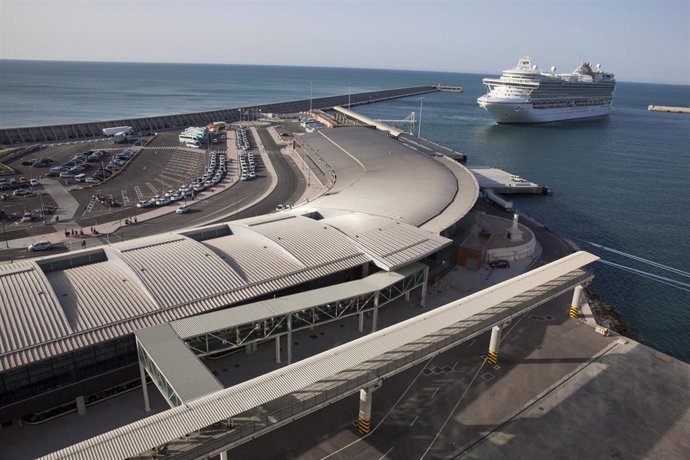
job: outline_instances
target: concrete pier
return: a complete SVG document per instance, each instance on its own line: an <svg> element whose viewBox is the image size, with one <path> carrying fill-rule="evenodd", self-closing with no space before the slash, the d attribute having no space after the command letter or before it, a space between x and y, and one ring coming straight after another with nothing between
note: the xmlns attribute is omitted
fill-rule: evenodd
<svg viewBox="0 0 690 460"><path fill-rule="evenodd" d="M681 107L667 106L649 105L648 108L649 111L661 112L680 113L690 114L690 107Z"/></svg>
<svg viewBox="0 0 690 460"><path fill-rule="evenodd" d="M108 121L86 122L62 125L0 129L0 146L30 143L40 143L79 139L102 138L102 128L121 126L131 126L141 132L151 132L164 129L181 128L193 125L201 126L216 121L236 122L243 113L259 111L265 114L272 113L282 114L306 111L310 109L328 109L341 104L359 105L439 91L435 86L420 86L345 95L332 96L260 105L249 107L238 107L214 111L135 118Z"/></svg>
<svg viewBox="0 0 690 460"><path fill-rule="evenodd" d="M475 176L481 189L484 190L490 190L496 193L505 194L548 194L548 187L537 184L510 173L497 168L476 168L468 168Z"/></svg>

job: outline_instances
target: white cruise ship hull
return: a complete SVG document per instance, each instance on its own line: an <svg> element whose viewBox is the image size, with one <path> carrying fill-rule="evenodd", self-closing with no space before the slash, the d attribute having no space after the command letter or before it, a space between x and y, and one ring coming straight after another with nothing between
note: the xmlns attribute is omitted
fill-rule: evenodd
<svg viewBox="0 0 690 460"><path fill-rule="evenodd" d="M497 123L544 123L584 118L604 116L610 114L610 105L585 106L581 107L566 107L535 109L531 103L519 103L491 102L483 101L479 104L487 110Z"/></svg>

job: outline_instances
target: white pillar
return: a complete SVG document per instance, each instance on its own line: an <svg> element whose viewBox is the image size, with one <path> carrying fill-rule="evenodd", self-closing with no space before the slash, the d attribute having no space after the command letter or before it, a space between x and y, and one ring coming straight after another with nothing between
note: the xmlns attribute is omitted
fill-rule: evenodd
<svg viewBox="0 0 690 460"><path fill-rule="evenodd" d="M280 336L276 336L275 339L275 362L278 364L282 363L281 362L280 343Z"/></svg>
<svg viewBox="0 0 690 460"><path fill-rule="evenodd" d="M144 408L145 412L150 412L150 408L148 392L146 380L146 375L144 365L140 358L139 362L140 374L142 386L144 401Z"/></svg>
<svg viewBox="0 0 690 460"><path fill-rule="evenodd" d="M251 354L252 350L252 345L251 343L247 343L246 345L245 343L245 352L247 355Z"/></svg>
<svg viewBox="0 0 690 460"><path fill-rule="evenodd" d="M252 345L252 352L256 352L258 349L258 341L253 341L251 345Z"/></svg>
<svg viewBox="0 0 690 460"><path fill-rule="evenodd" d="M224 451L220 453L220 460L228 460L228 451Z"/></svg>
<svg viewBox="0 0 690 460"><path fill-rule="evenodd" d="M492 365L496 365L498 361L499 348L500 344L501 330L501 326L493 326L490 341L489 350L487 356L487 362Z"/></svg>
<svg viewBox="0 0 690 460"><path fill-rule="evenodd" d="M371 429L371 413L372 403L373 389L362 388L360 391L360 400L358 422L358 430L360 434L368 434Z"/></svg>
<svg viewBox="0 0 690 460"><path fill-rule="evenodd" d="M422 307L426 306L427 289L428 283L429 267L425 266L424 271L422 289L421 297L421 301L420 303Z"/></svg>
<svg viewBox="0 0 690 460"><path fill-rule="evenodd" d="M288 327L287 344L287 364L291 364L292 362L292 316L290 313L288 316L287 323Z"/></svg>
<svg viewBox="0 0 690 460"><path fill-rule="evenodd" d="M84 397L83 395L79 396L75 399L75 401L77 406L77 410L79 415L84 415L86 412L86 407Z"/></svg>
<svg viewBox="0 0 690 460"><path fill-rule="evenodd" d="M582 285L579 285L574 288L573 295L570 308L569 309L569 318L577 318L579 315L580 306L583 289Z"/></svg>
<svg viewBox="0 0 690 460"><path fill-rule="evenodd" d="M410 291L408 290L405 294L405 300L409 302L410 298Z"/></svg>
<svg viewBox="0 0 690 460"><path fill-rule="evenodd" d="M372 329L372 333L377 331L377 326L378 315L379 303L379 292L376 292L375 296L374 297L374 308L373 312Z"/></svg>
<svg viewBox="0 0 690 460"><path fill-rule="evenodd" d="M359 326L358 330L360 333L363 332L364 328L364 311L360 311L359 316Z"/></svg>

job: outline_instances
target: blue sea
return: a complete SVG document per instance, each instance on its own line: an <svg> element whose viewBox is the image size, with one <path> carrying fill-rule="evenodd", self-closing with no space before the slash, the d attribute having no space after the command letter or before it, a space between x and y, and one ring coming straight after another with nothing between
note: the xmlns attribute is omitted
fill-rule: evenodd
<svg viewBox="0 0 690 460"><path fill-rule="evenodd" d="M676 268L675 272L581 243L604 259L661 277L655 280L596 263L594 289L619 310L633 338L690 363L690 275L690 115L648 112L648 104L690 106L690 87L622 82L617 83L614 108L609 118L531 126L498 126L475 102L484 91L480 75L448 73L381 70L261 66L0 61L0 128L67 123L199 111L325 96L438 83L465 87L465 93L432 93L424 96L421 135L469 155L468 166L495 166L552 188L553 195L514 198L516 209L533 216L556 231L582 241L594 242L643 259ZM402 119L413 111L419 113L419 96L359 107L358 111L377 118ZM671 286L666 278L686 283Z"/></svg>

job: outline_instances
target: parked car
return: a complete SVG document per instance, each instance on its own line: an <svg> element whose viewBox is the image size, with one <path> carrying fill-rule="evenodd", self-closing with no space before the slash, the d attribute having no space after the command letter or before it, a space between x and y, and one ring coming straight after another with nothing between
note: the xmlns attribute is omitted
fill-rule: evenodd
<svg viewBox="0 0 690 460"><path fill-rule="evenodd" d="M40 160L37 159L26 159L21 162L21 164L26 166L30 166Z"/></svg>
<svg viewBox="0 0 690 460"><path fill-rule="evenodd" d="M186 213L190 211L190 205L185 204L177 208L176 211L177 214L182 214Z"/></svg>
<svg viewBox="0 0 690 460"><path fill-rule="evenodd" d="M17 197L21 196L30 195L33 193L29 190L24 188L19 188L15 190L14 189L13 195Z"/></svg>
<svg viewBox="0 0 690 460"><path fill-rule="evenodd" d="M510 264L508 260L498 259L500 260L495 260L489 263L490 268L509 268Z"/></svg>
<svg viewBox="0 0 690 460"><path fill-rule="evenodd" d="M34 178L30 179L30 184L32 187L36 187L41 185L39 181L36 179L32 179Z"/></svg>
<svg viewBox="0 0 690 460"><path fill-rule="evenodd" d="M92 183L96 184L101 182L97 177L89 176L90 177L86 177L84 181L87 183Z"/></svg>
<svg viewBox="0 0 690 460"><path fill-rule="evenodd" d="M33 219L33 214L29 211L25 211L21 219L20 218L20 222L24 223L31 222Z"/></svg>
<svg viewBox="0 0 690 460"><path fill-rule="evenodd" d="M48 250L52 248L52 244L50 241L46 240L42 240L35 242L28 246L28 250L33 252L35 251L39 251Z"/></svg>

